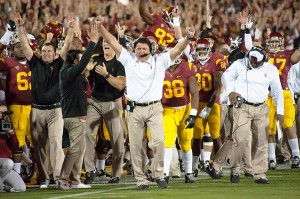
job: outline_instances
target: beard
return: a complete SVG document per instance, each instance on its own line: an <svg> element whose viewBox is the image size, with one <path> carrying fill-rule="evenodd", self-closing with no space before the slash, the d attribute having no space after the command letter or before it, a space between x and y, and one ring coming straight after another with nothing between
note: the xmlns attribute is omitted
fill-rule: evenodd
<svg viewBox="0 0 300 199"><path fill-rule="evenodd" d="M25 60L26 60L26 59L25 55L17 55L15 54L14 56L16 60L20 61Z"/></svg>

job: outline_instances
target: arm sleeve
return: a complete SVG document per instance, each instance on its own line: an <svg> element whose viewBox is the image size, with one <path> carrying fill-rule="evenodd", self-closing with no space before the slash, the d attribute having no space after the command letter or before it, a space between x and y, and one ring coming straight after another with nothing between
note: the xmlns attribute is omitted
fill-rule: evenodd
<svg viewBox="0 0 300 199"><path fill-rule="evenodd" d="M126 43L126 41L125 36L123 37L119 37L119 43L123 46L121 47L127 48Z"/></svg>
<svg viewBox="0 0 300 199"><path fill-rule="evenodd" d="M81 74L84 70L89 62L89 61L91 58L93 49L95 45L95 43L94 42L90 42L87 48L78 64L71 67L67 70L67 74L68 78L73 78Z"/></svg>
<svg viewBox="0 0 300 199"><path fill-rule="evenodd" d="M270 84L271 90L271 94L273 98L276 105L277 110L277 114L279 114L283 115L284 113L284 105L283 92L282 87L280 82L278 70L277 69L272 71L275 71L273 72L274 74L273 79Z"/></svg>
<svg viewBox="0 0 300 199"><path fill-rule="evenodd" d="M239 61L235 61L223 74L221 79L222 81L222 83L226 91L226 93L227 97L230 93L234 91L234 80L236 79L237 75L237 69L240 63Z"/></svg>
<svg viewBox="0 0 300 199"><path fill-rule="evenodd" d="M251 34L245 34L245 46L247 50L247 51L251 50L251 49L253 46L252 41Z"/></svg>

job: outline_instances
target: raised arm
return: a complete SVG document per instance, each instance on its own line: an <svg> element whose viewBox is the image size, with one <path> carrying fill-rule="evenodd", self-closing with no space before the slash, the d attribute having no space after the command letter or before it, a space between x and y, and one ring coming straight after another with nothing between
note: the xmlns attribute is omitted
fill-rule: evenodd
<svg viewBox="0 0 300 199"><path fill-rule="evenodd" d="M150 25L152 25L154 23L154 19L150 12L146 10L146 5L145 0L140 0L139 5L139 11L140 15L145 22Z"/></svg>
<svg viewBox="0 0 300 199"><path fill-rule="evenodd" d="M114 36L109 32L108 32L102 24L103 24L104 18L99 16L97 16L95 20L95 23L98 25L100 33L101 33L105 41L107 41L112 48L115 52L117 57L119 57L121 53L122 49L122 47Z"/></svg>
<svg viewBox="0 0 300 199"><path fill-rule="evenodd" d="M63 48L61 50L60 55L63 60L66 60L66 55L69 50L69 48L71 44L73 37L74 29L76 25L76 23L74 17L70 14L68 18L68 24L69 26L67 35L65 39Z"/></svg>
<svg viewBox="0 0 300 199"><path fill-rule="evenodd" d="M24 28L24 22L20 14L21 13L16 12L15 17L15 22L18 28L18 32L21 45L25 55L26 59L30 61L32 59L33 55L33 51L30 46Z"/></svg>
<svg viewBox="0 0 300 199"><path fill-rule="evenodd" d="M191 27L188 27L186 28L187 36L173 48L170 51L170 57L173 62L177 56L180 55L187 46L189 43L190 39L194 36L195 32L195 29Z"/></svg>

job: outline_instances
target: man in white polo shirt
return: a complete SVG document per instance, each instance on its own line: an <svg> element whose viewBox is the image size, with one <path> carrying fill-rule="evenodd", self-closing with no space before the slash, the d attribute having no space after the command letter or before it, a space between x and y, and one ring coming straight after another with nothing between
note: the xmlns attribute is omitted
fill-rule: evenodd
<svg viewBox="0 0 300 199"><path fill-rule="evenodd" d="M254 182L258 184L269 184L270 182L266 177L266 173L268 169L268 123L269 109L265 102L267 100L269 92L268 88L271 87L271 93L277 107L277 118L282 125L283 121L283 117L284 109L282 89L279 78L279 74L277 68L273 65L267 62L268 60L266 55L263 49L259 47L252 47L252 48L245 57L234 62L224 73L222 77L222 82L229 97L230 102L234 105L233 114L233 122L232 135L234 143L231 154L231 174L230 181L233 183L239 183L240 181L239 174L240 164L243 152L243 146L246 144L256 143L256 148L252 149L252 166L254 177ZM233 79L235 81L234 88L232 83Z"/></svg>
<svg viewBox="0 0 300 199"><path fill-rule="evenodd" d="M150 41L146 38L139 38L134 44L135 52L131 53L121 46L113 35L106 30L102 24L104 18L97 16L96 21L99 25L99 29L104 38L110 45L116 53L117 58L124 66L126 74L127 97L128 99L126 115L126 119L128 123L131 158L135 177L137 181L137 190L142 190L149 189L149 181L146 174L146 155L147 147L146 128L150 129L150 134L149 146L154 152L154 159L152 163L152 168L153 176L159 188L167 188L167 183L164 179L164 140L163 117L163 109L161 103L163 82L166 69L174 64L175 59L185 48L189 43L190 38L194 37L195 29L187 27L187 37L168 52L154 55L150 54L152 46Z"/></svg>

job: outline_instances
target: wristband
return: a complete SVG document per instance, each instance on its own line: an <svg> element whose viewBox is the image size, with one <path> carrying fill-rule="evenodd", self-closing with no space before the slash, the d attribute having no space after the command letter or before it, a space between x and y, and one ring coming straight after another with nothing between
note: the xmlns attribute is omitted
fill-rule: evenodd
<svg viewBox="0 0 300 199"><path fill-rule="evenodd" d="M246 34L250 34L250 29L245 26L245 32Z"/></svg>
<svg viewBox="0 0 300 199"><path fill-rule="evenodd" d="M197 109L191 109L190 115L196 116L197 114Z"/></svg>
<svg viewBox="0 0 300 199"><path fill-rule="evenodd" d="M103 77L106 79L108 79L110 76L109 72L108 74Z"/></svg>
<svg viewBox="0 0 300 199"><path fill-rule="evenodd" d="M180 27L180 17L173 17L173 26L176 27Z"/></svg>

